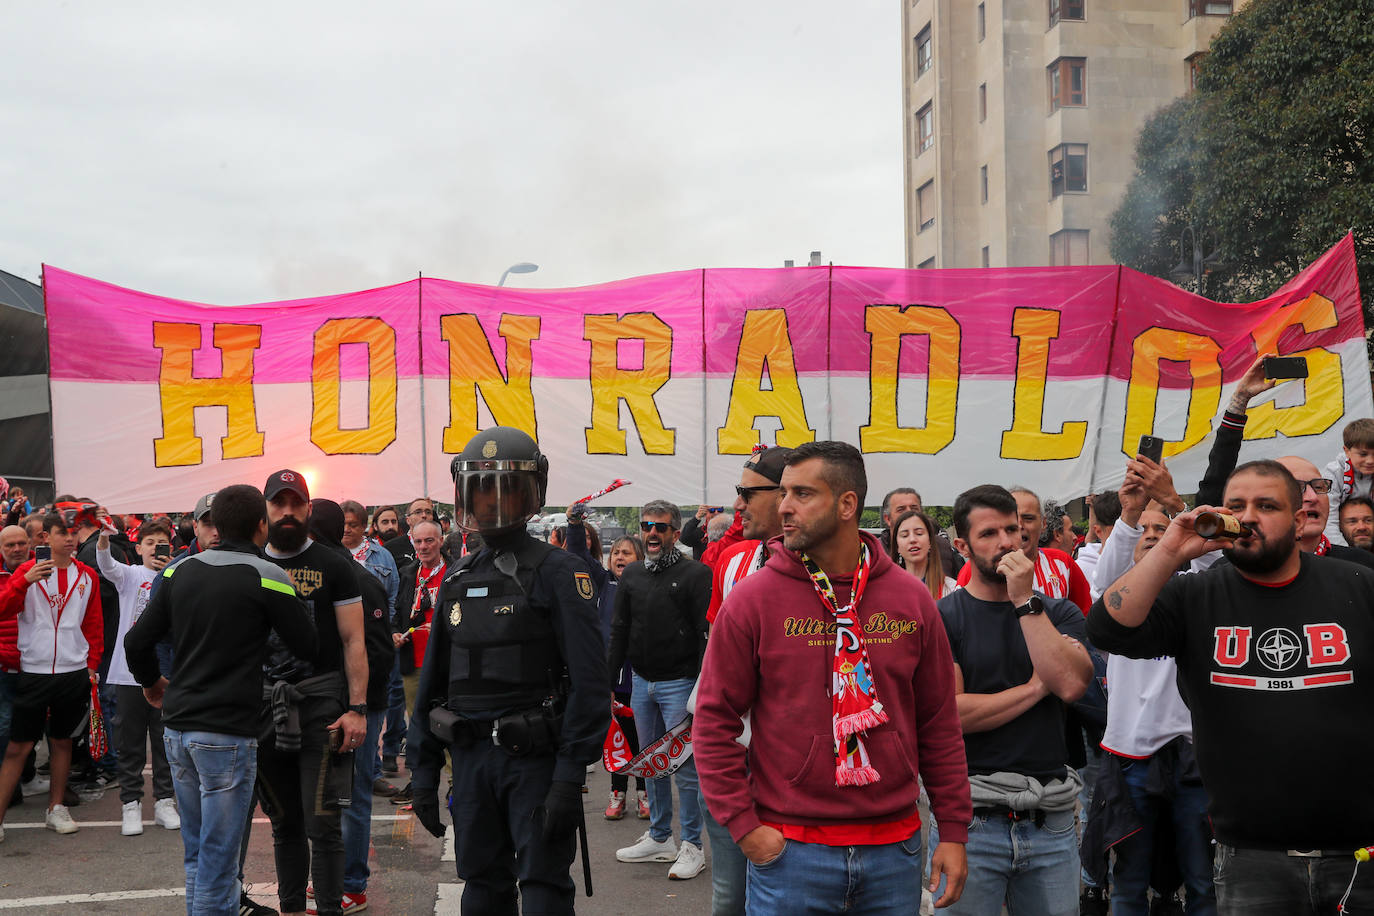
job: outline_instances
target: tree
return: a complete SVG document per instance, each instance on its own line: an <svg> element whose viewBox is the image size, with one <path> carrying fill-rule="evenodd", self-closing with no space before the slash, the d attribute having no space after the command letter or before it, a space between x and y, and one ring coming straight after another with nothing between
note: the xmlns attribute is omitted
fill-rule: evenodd
<svg viewBox="0 0 1374 916"><path fill-rule="evenodd" d="M1282 0L1252 0L1217 36L1200 67L1196 93L1161 109L1146 122L1137 141L1137 172L1112 219L1112 257L1120 263L1163 278L1179 260L1179 237L1189 224L1205 238L1208 250L1219 243L1224 266L1208 278L1208 296L1238 301L1264 297L1353 230L1363 299L1369 317L1374 283L1374 161L1369 146L1374 134L1374 28L1374 0L1329 0L1311 5Z"/></svg>

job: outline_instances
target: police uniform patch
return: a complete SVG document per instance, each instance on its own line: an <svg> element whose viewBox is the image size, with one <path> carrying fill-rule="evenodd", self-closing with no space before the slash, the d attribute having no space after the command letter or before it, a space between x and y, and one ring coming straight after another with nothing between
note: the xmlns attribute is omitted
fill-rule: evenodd
<svg viewBox="0 0 1374 916"><path fill-rule="evenodd" d="M483 457L489 459L494 458L498 451L498 446L494 440L487 440L484 444L482 450Z"/></svg>
<svg viewBox="0 0 1374 916"><path fill-rule="evenodd" d="M581 597L587 600L592 600L594 593L593 585L589 573L575 572L574 576L578 592Z"/></svg>
<svg viewBox="0 0 1374 916"><path fill-rule="evenodd" d="M451 627L457 627L462 619L462 613L460 603L455 600L450 611L449 620Z"/></svg>

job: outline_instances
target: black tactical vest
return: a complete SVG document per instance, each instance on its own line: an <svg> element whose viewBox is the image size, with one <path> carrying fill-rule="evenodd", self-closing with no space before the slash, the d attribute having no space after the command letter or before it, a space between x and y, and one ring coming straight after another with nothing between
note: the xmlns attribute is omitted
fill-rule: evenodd
<svg viewBox="0 0 1374 916"><path fill-rule="evenodd" d="M564 667L558 648L549 608L533 606L530 599L535 572L554 547L531 538L518 550L515 576L504 573L495 567L495 554L485 550L475 564L463 564L446 580L438 612L444 615L450 634L449 706L454 712L475 714L537 705L555 693Z"/></svg>

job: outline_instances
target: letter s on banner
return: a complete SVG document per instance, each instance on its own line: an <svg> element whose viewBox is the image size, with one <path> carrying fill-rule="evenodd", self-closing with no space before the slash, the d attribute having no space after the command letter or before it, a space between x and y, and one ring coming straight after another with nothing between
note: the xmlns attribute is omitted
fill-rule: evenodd
<svg viewBox="0 0 1374 916"><path fill-rule="evenodd" d="M1320 434L1341 420L1345 412L1344 381L1340 356L1321 348L1312 348L1285 355L1306 357L1310 377L1300 381L1304 391L1304 403L1281 409L1270 399L1250 408L1244 436L1246 440L1272 438L1279 432L1289 437ZM1259 354L1277 354L1279 337L1290 327L1299 326L1309 333L1338 326L1338 318L1334 302L1314 292L1301 301L1283 306L1251 333Z"/></svg>
<svg viewBox="0 0 1374 916"><path fill-rule="evenodd" d="M227 410L227 435L221 440L222 458L227 459L263 455L264 435L257 425L253 384L255 350L261 346L261 325L217 323L213 325L213 346L221 351L222 373L219 377L194 377L193 372L193 354L201 346L202 326L195 323L153 322L153 345L162 351L158 382L163 436L154 440L154 460L157 467L199 465L203 460L202 439L195 434L194 408L208 406L224 406Z"/></svg>

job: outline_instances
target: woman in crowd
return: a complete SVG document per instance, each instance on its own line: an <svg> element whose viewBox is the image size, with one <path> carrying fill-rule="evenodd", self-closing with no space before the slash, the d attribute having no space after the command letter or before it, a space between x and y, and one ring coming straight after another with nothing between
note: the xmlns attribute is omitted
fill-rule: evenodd
<svg viewBox="0 0 1374 916"><path fill-rule="evenodd" d="M939 600L957 587L955 579L945 576L936 541L938 536L936 526L930 517L919 511L908 511L898 516L893 526L894 535L891 541L890 554L893 560L923 581L935 600Z"/></svg>

